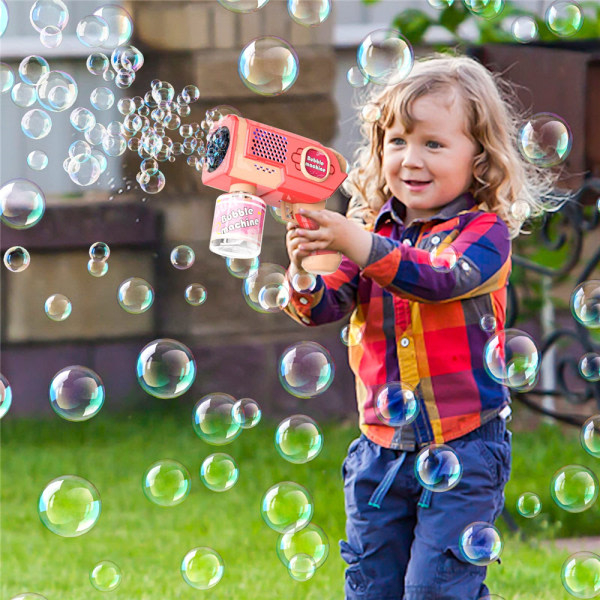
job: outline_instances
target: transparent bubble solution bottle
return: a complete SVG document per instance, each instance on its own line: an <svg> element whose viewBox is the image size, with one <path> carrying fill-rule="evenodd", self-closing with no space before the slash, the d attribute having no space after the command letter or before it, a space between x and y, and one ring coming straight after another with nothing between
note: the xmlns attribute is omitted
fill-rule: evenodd
<svg viewBox="0 0 600 600"><path fill-rule="evenodd" d="M216 201L210 245L211 251L222 256L236 258L254 258L260 254L267 203L281 210L281 218L309 229L316 229L317 225L311 220L297 213L303 208L314 209L324 208L326 199L331 196L347 176L345 159L337 152L310 139L229 113L214 124L209 135L202 180L205 185L226 191ZM316 274L326 274L336 272L342 257L338 252L323 251L305 258L301 266L307 271Z"/></svg>

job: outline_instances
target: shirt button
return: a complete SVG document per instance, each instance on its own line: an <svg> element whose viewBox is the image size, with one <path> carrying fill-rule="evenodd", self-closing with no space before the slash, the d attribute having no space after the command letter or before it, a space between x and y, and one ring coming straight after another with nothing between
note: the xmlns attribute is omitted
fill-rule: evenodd
<svg viewBox="0 0 600 600"><path fill-rule="evenodd" d="M411 240L407 238L408 239L404 239L402 243L407 246L412 246L412 244Z"/></svg>
<svg viewBox="0 0 600 600"><path fill-rule="evenodd" d="M440 242L440 237L436 235L431 238L431 244L434 245L438 245Z"/></svg>
<svg viewBox="0 0 600 600"><path fill-rule="evenodd" d="M301 297L299 300L300 303L304 305L308 304L308 299L304 297Z"/></svg>
<svg viewBox="0 0 600 600"><path fill-rule="evenodd" d="M407 337L403 337L400 342L401 346L405 348L411 343Z"/></svg>
<svg viewBox="0 0 600 600"><path fill-rule="evenodd" d="M468 272L472 269L471 268L469 264L466 261L462 260L464 261L459 261L460 263L460 265L463 271Z"/></svg>

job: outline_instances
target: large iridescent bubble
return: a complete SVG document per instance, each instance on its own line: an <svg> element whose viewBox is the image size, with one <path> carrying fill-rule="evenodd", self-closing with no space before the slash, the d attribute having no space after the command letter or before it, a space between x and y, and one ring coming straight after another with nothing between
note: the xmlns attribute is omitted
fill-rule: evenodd
<svg viewBox="0 0 600 600"><path fill-rule="evenodd" d="M54 376L50 385L50 402L53 409L59 416L69 421L85 421L96 415L103 406L105 395L104 385L97 373L87 367L77 365L64 368Z"/></svg>
<svg viewBox="0 0 600 600"><path fill-rule="evenodd" d="M27 229L37 224L41 219L44 213L46 202L44 194L40 188L34 183L28 180L19 178L8 181L0 187L0 220L9 227L15 229Z"/></svg>
<svg viewBox="0 0 600 600"><path fill-rule="evenodd" d="M370 82L382 85L393 85L405 79L411 71L414 63L414 56L411 44L395 29L378 29L367 35L360 44L357 51L357 64L359 69Z"/></svg>
<svg viewBox="0 0 600 600"><path fill-rule="evenodd" d="M318 343L310 341L304 341L292 345L285 349L279 360L278 370L279 380L286 391L295 396L302 398L309 398L323 393L329 388L333 381L335 369L333 361L328 351Z"/></svg>
<svg viewBox="0 0 600 600"><path fill-rule="evenodd" d="M194 382L196 374L196 365L193 355L189 348L180 342L167 338L161 338L153 341L146 345L141 351L137 361L137 376L139 384L148 394L160 398L175 398L186 392Z"/></svg>
<svg viewBox="0 0 600 600"><path fill-rule="evenodd" d="M77 98L78 90L77 84L70 74L60 71L51 71L41 76L37 84L37 88L38 100L41 105L48 110L56 112L60 112L68 109L74 104Z"/></svg>
<svg viewBox="0 0 600 600"><path fill-rule="evenodd" d="M242 428L233 411L236 401L234 397L226 393L216 392L204 396L196 403L192 415L192 423L195 433L203 440L212 445L226 445L235 440L242 433Z"/></svg>

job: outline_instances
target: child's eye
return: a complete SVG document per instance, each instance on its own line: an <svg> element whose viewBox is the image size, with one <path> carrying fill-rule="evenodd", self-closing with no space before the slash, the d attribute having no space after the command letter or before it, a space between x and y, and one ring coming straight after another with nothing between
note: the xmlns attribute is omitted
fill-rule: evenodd
<svg viewBox="0 0 600 600"><path fill-rule="evenodd" d="M436 149L439 148L443 147L442 146L439 142L431 140L426 143L426 144L428 147Z"/></svg>
<svg viewBox="0 0 600 600"><path fill-rule="evenodd" d="M397 138L394 138L390 139L389 143L393 145L401 145L405 144L405 143L404 139L395 137Z"/></svg>

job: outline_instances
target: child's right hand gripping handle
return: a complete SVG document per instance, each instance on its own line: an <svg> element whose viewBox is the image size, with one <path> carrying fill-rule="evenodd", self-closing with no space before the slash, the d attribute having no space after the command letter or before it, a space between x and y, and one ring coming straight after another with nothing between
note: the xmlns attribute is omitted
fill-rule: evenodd
<svg viewBox="0 0 600 600"><path fill-rule="evenodd" d="M342 258L341 253L328 250L319 250L308 256L303 259L301 265L305 271L318 275L325 275L333 273L339 268ZM310 204L306 203L295 203L291 205L292 211L292 218L299 226L305 229L315 230L319 227L317 223L311 219L298 213L301 209L314 210L320 210L325 208L325 201Z"/></svg>

